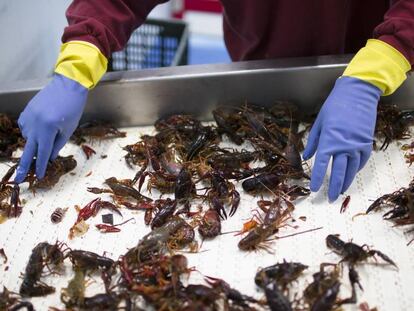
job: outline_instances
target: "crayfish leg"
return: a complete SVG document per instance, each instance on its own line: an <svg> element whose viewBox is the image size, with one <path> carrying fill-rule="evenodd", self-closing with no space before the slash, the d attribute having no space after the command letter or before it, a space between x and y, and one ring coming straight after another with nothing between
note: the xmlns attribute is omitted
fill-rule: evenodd
<svg viewBox="0 0 414 311"><path fill-rule="evenodd" d="M398 267L395 262L386 255L383 253L377 250L373 250L369 251L370 256L374 256L377 255L381 258L388 263L392 265L398 269Z"/></svg>

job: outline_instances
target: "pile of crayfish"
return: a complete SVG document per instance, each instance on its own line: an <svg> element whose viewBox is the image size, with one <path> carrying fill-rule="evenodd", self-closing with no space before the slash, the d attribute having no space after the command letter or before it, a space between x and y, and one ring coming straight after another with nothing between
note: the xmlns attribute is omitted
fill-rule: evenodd
<svg viewBox="0 0 414 311"><path fill-rule="evenodd" d="M73 156L68 156L64 157L58 156L56 159L48 164L44 178L40 180L36 178L34 164L29 171L27 176L23 182L29 184L29 190L34 192L38 189L50 189L56 184L57 184L61 177L71 171L76 167L77 163ZM17 167L16 163L7 171L0 182L0 223L1 223L8 218L17 217L22 213L22 206L20 198L20 186L12 181L10 181Z"/></svg>
<svg viewBox="0 0 414 311"><path fill-rule="evenodd" d="M344 242L336 235L327 235L326 246L341 257L340 263L321 263L319 271L315 273L302 292L295 291L294 282L304 275L307 265L297 262L284 261L258 270L254 280L258 288L264 292L264 297L259 299L242 293L221 279L203 275L203 284L194 284L188 281L191 273L201 273L194 267L189 266L187 258L181 254L165 254L169 249L168 245L187 224L181 217L177 216L155 229L139 240L136 246L130 249L116 260L85 250L73 250L63 243L50 244L46 242L39 243L33 250L27 264L18 295L5 290L0 300L5 306L15 306L14 310L26 307L33 310L30 302L21 299L46 296L55 292L56 288L47 284L41 280L46 268L54 275L59 276L65 261L69 259L74 273L67 286L61 289L60 295L61 301L68 310L145 310L149 308L156 310L181 311L196 310L227 310L248 311L261 310L267 307L273 311L309 310L318 311L335 310L343 304L354 304L358 301L356 285L363 290L356 267L377 256L382 259L385 263L396 267L395 263L386 255L365 245L361 246L352 242ZM352 288L351 298L339 298L344 263L348 264L348 275ZM88 279L95 275L99 276L105 291L94 295L86 295ZM50 310L60 310L51 306Z"/></svg>
<svg viewBox="0 0 414 311"><path fill-rule="evenodd" d="M124 147L126 164L132 168L137 168L131 179L118 179L112 176L104 181L107 188L89 187L88 191L96 194L109 193L115 205L132 209L145 211L145 223L155 229L177 216L184 217L191 225L191 229L197 229L202 239L211 239L221 234L221 222L236 213L240 204L241 196L235 185L241 184L242 189L248 194L262 197L266 195L268 199L258 200L259 211L252 220L245 224L240 233L246 235L239 243L240 250L253 250L265 247L264 243L281 228L286 226L294 209L293 200L310 194L309 190L301 185L308 177L299 152L303 149L302 137L306 130L299 131L300 116L296 107L288 103L279 103L269 108L247 104L237 107L220 107L213 111L214 125L202 123L192 116L180 114L163 118L155 122L156 133L152 135L143 135L138 142ZM238 148L227 148L222 145L229 139ZM148 195L142 195L145 183Z"/></svg>
<svg viewBox="0 0 414 311"><path fill-rule="evenodd" d="M0 114L0 161L4 161L15 160L13 157L13 153L18 149L24 147L25 141L22 136L16 120L13 119L9 116L5 114Z"/></svg>
<svg viewBox="0 0 414 311"><path fill-rule="evenodd" d="M264 302L243 294L221 279L205 276L206 284L191 284L187 282L189 275L196 269L188 266L187 258L183 255L165 255L166 245L169 237L186 225L185 221L177 218L154 230L139 241L137 245L116 260L86 250L72 250L63 243L50 244L46 242L39 243L33 250L28 262L26 268L20 288L20 295L7 296L6 306L16 305L22 308L30 304L25 298L46 296L55 292L56 288L41 281L42 276L47 268L53 275L59 276L64 263L68 259L71 264L74 275L69 281L66 287L62 288L60 294L61 301L68 310L145 310L151 307L156 310L222 310L224 304L226 310L257 310L256 307L264 304ZM99 275L106 292L91 295L86 295L87 280L94 275ZM51 306L50 310L60 310Z"/></svg>
<svg viewBox="0 0 414 311"><path fill-rule="evenodd" d="M375 137L379 140L383 140L382 144L379 148L379 150L386 150L391 142L398 140L410 138L411 137L410 128L414 123L414 110L404 110L399 109L396 105L390 104L380 103L378 106L377 115L377 119L375 131ZM376 146L376 142L374 142L374 146Z"/></svg>
<svg viewBox="0 0 414 311"><path fill-rule="evenodd" d="M255 282L258 287L264 291L267 303L271 310L285 311L300 310L325 311L330 310L337 310L341 305L357 303L357 290L356 286L363 290L356 267L366 262L370 258L376 259L376 255L380 258L387 264L396 267L395 263L385 254L375 249L371 249L366 245L361 246L352 242L346 242L342 240L336 235L331 234L326 237L326 244L328 248L341 257L340 263L321 263L319 271L313 274L312 279L304 289L302 293L293 290L296 288L293 283L298 280L309 267L299 262L288 262L284 261L265 268L259 269L255 277ZM346 298L339 298L344 263L348 265L348 277L351 284L352 292L350 297Z"/></svg>
<svg viewBox="0 0 414 311"><path fill-rule="evenodd" d="M384 219L392 222L396 226L410 226L414 225L414 180L412 180L408 186L409 187L404 187L392 193L386 194L376 199L369 207L366 212L366 214L386 208L389 210L382 215ZM414 229L409 229L407 233L413 232ZM412 240L407 244L409 244L414 240Z"/></svg>
<svg viewBox="0 0 414 311"><path fill-rule="evenodd" d="M0 114L0 160L13 163L0 181L0 223L4 222L7 218L17 217L21 214L22 208L20 198L20 186L14 183L11 179L16 170L19 158L13 157L13 153L18 149L24 147L25 141L22 136L15 120L4 114ZM30 190L34 192L39 189L49 189L56 185L62 176L70 172L76 168L77 162L72 155L69 156L59 156L54 160L49 162L44 178L40 180L35 176L35 165L34 161L23 183L27 182ZM82 143L92 141L98 139L111 139L121 137L125 137L125 133L118 130L110 124L106 122L93 121L81 124L76 130L71 138L74 143L82 145L81 146L88 159L95 151L88 146Z"/></svg>
<svg viewBox="0 0 414 311"><path fill-rule="evenodd" d="M194 229L196 228L202 239L211 239L221 234L221 222L235 214L240 204L241 197L237 187L239 183L244 192L262 198L257 202L258 212L245 224L238 234L246 234L238 245L241 250L267 249L267 243L281 228L289 226L296 199L307 196L311 192L302 185L308 178L308 170L302 161L300 152L303 148L302 138L309 126L300 130L299 122L304 122L305 118L295 106L286 102L278 102L270 107L261 107L246 103L240 106L222 106L213 111L214 124L204 124L191 115L178 114L159 119L154 125L156 131L155 135L143 135L138 142L123 147L126 152L125 159L128 166L137 171L130 179L119 179L112 177L105 179L106 188L91 187L87 190L95 194L110 193L115 205L137 210L145 211L145 223L153 229L162 225L171 218L178 215L186 218ZM401 111L395 105L381 104L378 109L378 120L375 132L376 139L383 140L380 150L385 150L392 141L409 137L409 127L414 120L412 111ZM80 126L72 139L80 144L85 141L81 134L103 132L99 130L90 131L88 126ZM110 137L123 137L123 133L115 129L106 131ZM224 146L227 141L238 147L230 148ZM148 195L142 194L146 187Z"/></svg>

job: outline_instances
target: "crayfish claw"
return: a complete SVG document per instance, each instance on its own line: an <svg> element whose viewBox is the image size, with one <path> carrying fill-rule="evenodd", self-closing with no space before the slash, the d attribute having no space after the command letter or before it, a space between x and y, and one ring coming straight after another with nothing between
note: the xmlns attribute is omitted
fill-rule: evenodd
<svg viewBox="0 0 414 311"><path fill-rule="evenodd" d="M398 270L398 267L394 261L386 255L383 253L377 250L371 250L370 253L374 255L377 255L385 261L391 265L397 268Z"/></svg>
<svg viewBox="0 0 414 311"><path fill-rule="evenodd" d="M231 194L232 198L232 203L230 213L229 211L229 216L232 217L235 213L237 210L240 203L240 195L238 191L234 190L233 190Z"/></svg>

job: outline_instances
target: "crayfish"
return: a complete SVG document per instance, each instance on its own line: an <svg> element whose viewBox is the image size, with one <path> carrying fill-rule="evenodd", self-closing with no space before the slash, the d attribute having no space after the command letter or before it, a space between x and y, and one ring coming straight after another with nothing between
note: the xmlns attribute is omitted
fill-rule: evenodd
<svg viewBox="0 0 414 311"><path fill-rule="evenodd" d="M20 294L25 297L31 297L44 296L55 292L55 288L40 281L44 267L50 268L51 265L58 266L63 264L64 254L61 248L63 244L59 243L51 244L44 242L39 244L33 249L25 270L23 281L20 287Z"/></svg>
<svg viewBox="0 0 414 311"><path fill-rule="evenodd" d="M70 139L75 143L79 145L83 144L83 143L87 142L87 139L91 140L100 139L98 140L106 139L121 138L126 136L126 133L120 131L115 127L109 123L104 121L96 121L96 120L81 124L74 132Z"/></svg>

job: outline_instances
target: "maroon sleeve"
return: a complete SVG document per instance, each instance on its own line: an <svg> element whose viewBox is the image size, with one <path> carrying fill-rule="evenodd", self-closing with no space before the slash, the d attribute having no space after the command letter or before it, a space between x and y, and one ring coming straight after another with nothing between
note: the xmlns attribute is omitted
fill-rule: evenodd
<svg viewBox="0 0 414 311"><path fill-rule="evenodd" d="M414 0L402 0L396 1L394 0L392 5L385 15L384 22L377 26L374 31L374 37L383 41L391 45L403 54L413 66L414 64Z"/></svg>
<svg viewBox="0 0 414 311"><path fill-rule="evenodd" d="M66 14L69 25L65 28L62 40L64 43L69 41L78 40L85 41L93 44L98 47L107 58L112 52L120 50L125 46L132 32L143 23L150 12L156 5L167 2L169 0L74 0L68 8Z"/></svg>

